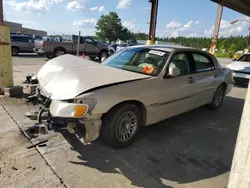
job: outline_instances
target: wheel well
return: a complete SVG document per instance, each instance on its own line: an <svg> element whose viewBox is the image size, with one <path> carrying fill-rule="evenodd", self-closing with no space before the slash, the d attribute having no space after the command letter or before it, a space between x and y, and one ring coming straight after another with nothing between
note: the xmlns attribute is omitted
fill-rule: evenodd
<svg viewBox="0 0 250 188"><path fill-rule="evenodd" d="M103 48L100 52L101 55L102 52L106 52L108 55L108 50L104 49Z"/></svg>
<svg viewBox="0 0 250 188"><path fill-rule="evenodd" d="M146 109L145 105L141 102L136 100L127 100L129 101L124 101L120 103L117 104L110 109L109 109L107 113L106 111L106 114L113 109L126 104L135 104L139 109L141 113L142 117L142 125L143 127L146 123L147 112Z"/></svg>
<svg viewBox="0 0 250 188"><path fill-rule="evenodd" d="M57 47L54 49L54 53L57 51L61 50L65 52L66 52L66 51L64 47Z"/></svg>
<svg viewBox="0 0 250 188"><path fill-rule="evenodd" d="M227 88L227 84L228 83L224 82L219 86L223 86L225 90L226 93Z"/></svg>

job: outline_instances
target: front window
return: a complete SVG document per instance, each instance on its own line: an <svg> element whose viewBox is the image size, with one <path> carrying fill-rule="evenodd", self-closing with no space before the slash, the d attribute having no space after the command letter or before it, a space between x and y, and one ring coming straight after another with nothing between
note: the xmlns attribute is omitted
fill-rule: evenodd
<svg viewBox="0 0 250 188"><path fill-rule="evenodd" d="M236 61L250 62L250 54L246 54L242 56Z"/></svg>
<svg viewBox="0 0 250 188"><path fill-rule="evenodd" d="M164 66L169 55L169 52L165 52L163 51L144 48L132 48L134 49L129 49L122 51L119 52L115 54L103 62L106 66L108 66L133 72L150 75L153 76L157 76L161 71Z"/></svg>

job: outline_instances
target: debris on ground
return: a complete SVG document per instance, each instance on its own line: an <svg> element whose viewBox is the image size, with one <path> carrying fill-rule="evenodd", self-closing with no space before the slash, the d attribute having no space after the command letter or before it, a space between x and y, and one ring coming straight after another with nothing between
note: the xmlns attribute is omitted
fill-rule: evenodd
<svg viewBox="0 0 250 188"><path fill-rule="evenodd" d="M45 141L41 141L37 143L27 147L27 149L30 149L45 143L49 141L47 140L43 140Z"/></svg>
<svg viewBox="0 0 250 188"><path fill-rule="evenodd" d="M30 127L24 131L29 137L30 138L34 138L38 137L39 134L48 134L48 129L46 125L42 123L38 124L36 124Z"/></svg>
<svg viewBox="0 0 250 188"><path fill-rule="evenodd" d="M22 98L24 94L23 89L23 87L21 86L14 86L10 88L5 88L4 91L4 93L6 96L18 98Z"/></svg>

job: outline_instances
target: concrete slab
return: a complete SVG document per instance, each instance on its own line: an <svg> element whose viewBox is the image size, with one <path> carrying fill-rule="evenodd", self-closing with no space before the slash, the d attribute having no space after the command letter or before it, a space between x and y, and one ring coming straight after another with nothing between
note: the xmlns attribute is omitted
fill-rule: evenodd
<svg viewBox="0 0 250 188"><path fill-rule="evenodd" d="M20 129L17 125L1 105L0 106L0 168L0 187L9 188L23 187L28 188L37 188L52 187L63 188L64 186L60 181L60 180L47 164L45 160L40 156L36 149L26 149L27 146L31 144L21 133Z"/></svg>

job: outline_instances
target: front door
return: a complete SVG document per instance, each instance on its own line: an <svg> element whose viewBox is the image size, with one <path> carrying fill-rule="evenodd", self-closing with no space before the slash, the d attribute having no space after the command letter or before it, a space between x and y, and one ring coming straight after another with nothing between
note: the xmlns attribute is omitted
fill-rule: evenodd
<svg viewBox="0 0 250 188"><path fill-rule="evenodd" d="M86 47L86 55L97 55L98 51L98 46L97 42L96 42L90 37L85 37Z"/></svg>
<svg viewBox="0 0 250 188"><path fill-rule="evenodd" d="M194 67L191 59L189 54L184 52L177 52L172 58L169 65L167 67L167 72L170 67L176 67L180 69L180 75L176 77L167 77L160 80L159 84L159 88L161 88L158 93L158 102L154 104L151 104L150 108L148 109L152 115L150 119L152 119L150 123L154 123L168 118L182 113L193 109L195 105L196 98L195 93L196 95L197 86L193 78L194 71Z"/></svg>

